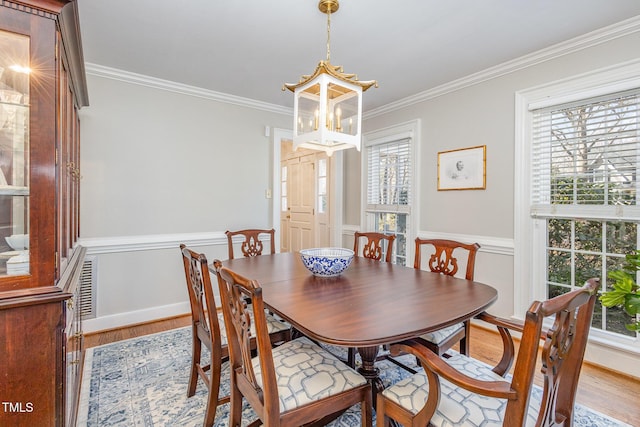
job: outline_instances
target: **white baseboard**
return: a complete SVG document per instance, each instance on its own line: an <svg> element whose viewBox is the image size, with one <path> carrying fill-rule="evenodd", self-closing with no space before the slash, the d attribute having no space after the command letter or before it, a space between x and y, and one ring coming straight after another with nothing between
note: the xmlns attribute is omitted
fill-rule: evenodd
<svg viewBox="0 0 640 427"><path fill-rule="evenodd" d="M189 301L185 302L162 306L130 312L114 314L93 319L87 319L82 321L82 326L84 334L100 331L112 329L171 317L178 316L190 313Z"/></svg>

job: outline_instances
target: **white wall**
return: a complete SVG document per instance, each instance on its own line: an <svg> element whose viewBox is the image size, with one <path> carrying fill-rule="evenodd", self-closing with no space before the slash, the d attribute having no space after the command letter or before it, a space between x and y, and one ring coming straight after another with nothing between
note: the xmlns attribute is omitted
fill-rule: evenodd
<svg viewBox="0 0 640 427"><path fill-rule="evenodd" d="M524 313L514 313L514 289L522 284L514 283L514 193L514 178L518 171L514 170L515 97L517 91L635 59L640 57L640 35L637 22L634 30L625 35L613 34L590 35L504 65L449 84L417 96L418 101L405 101L406 105L369 112L363 123L364 133L416 119L422 120L420 156L418 164L420 212L417 234L421 236L449 237L482 244L477 261L476 280L490 284L498 289L499 298L489 311L504 317L522 317ZM486 144L487 168L486 190L454 191L437 191L437 152ZM631 367L627 372L640 378L640 357L591 342L587 351L587 359L617 369ZM345 183L346 219L353 220L359 212L360 174L345 173ZM350 150L346 155L345 164L356 164L359 153ZM353 229L359 227L352 222Z"/></svg>
<svg viewBox="0 0 640 427"><path fill-rule="evenodd" d="M491 236L501 238L514 238L514 168L515 92L524 89L640 57L640 31L623 37L557 57L544 58L543 62L536 62L535 58L523 60L521 66L514 64L504 67L507 74L500 74L499 70L479 74L425 93L422 101L385 113L368 112L363 123L364 133L416 119L422 120L420 157L419 161L421 212L419 223L421 230ZM487 190L457 191L437 191L437 152L477 145L487 145ZM354 193L360 191L359 175L346 174L346 197L355 201ZM344 164L351 164L351 157L360 155L351 149ZM347 208L360 209L358 204L347 204ZM354 212L347 212L344 217L354 219Z"/></svg>
<svg viewBox="0 0 640 427"><path fill-rule="evenodd" d="M226 259L227 253L225 230L241 228L271 228L271 200L265 198L265 190L271 186L271 140L265 134L265 126L289 128L292 115L218 101L205 93L195 96L156 81L144 82L126 75L120 79L101 71L87 74L91 105L81 110L81 244L88 246L88 253L98 255L97 319L85 322L85 332L189 312L188 302L178 245L181 240L201 248L208 257Z"/></svg>

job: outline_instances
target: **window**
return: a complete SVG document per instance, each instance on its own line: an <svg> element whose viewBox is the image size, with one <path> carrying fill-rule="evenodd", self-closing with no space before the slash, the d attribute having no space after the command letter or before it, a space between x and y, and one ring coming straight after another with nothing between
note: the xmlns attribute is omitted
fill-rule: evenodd
<svg viewBox="0 0 640 427"><path fill-rule="evenodd" d="M281 180L280 184L281 188L281 212L286 212L288 209L288 198L287 187L288 171L287 166L281 166Z"/></svg>
<svg viewBox="0 0 640 427"><path fill-rule="evenodd" d="M522 151L515 157L524 159L526 163L516 164L516 171L522 171L523 177L516 176L516 188L525 188L519 199L523 206L520 231L515 232L521 257L515 262L516 276L520 273L521 282L531 288L516 289L516 310L522 310L531 300L549 298L579 287L590 277L601 277L603 291L608 284L607 273L621 267L625 255L639 248L638 224L640 220L638 202L638 174L640 170L640 83L635 70L636 81L630 80L622 84L608 80L616 77L616 73L604 73L579 79L564 86L559 84L517 95L522 121ZM635 332L628 331L624 325L632 321L621 309L604 307L597 301L590 335L603 342L639 349L640 341ZM519 179L526 181L522 187L517 184ZM527 275L527 261L531 266Z"/></svg>
<svg viewBox="0 0 640 427"><path fill-rule="evenodd" d="M545 255L547 263L546 291L549 298L583 285L589 277L606 278L609 271L620 268L626 254L638 248L638 236L637 177L640 152L640 89L533 111L532 183L533 187L532 214L539 220L544 220L546 233ZM636 336L623 326L632 321L621 309L604 307L597 303L593 321L593 327L619 334Z"/></svg>
<svg viewBox="0 0 640 427"><path fill-rule="evenodd" d="M318 174L317 178L318 182L317 184L318 188L317 194L318 200L317 205L318 213L322 214L327 213L328 200L327 195L327 159L320 158L318 161Z"/></svg>
<svg viewBox="0 0 640 427"><path fill-rule="evenodd" d="M365 145L365 164L363 168L366 172L364 210L364 231L374 231L396 235L392 262L399 264L406 265L413 249L406 243L412 240L416 230L411 226L414 191L414 174L413 170L415 151L413 132L391 133L384 136L376 133L368 135L368 141Z"/></svg>

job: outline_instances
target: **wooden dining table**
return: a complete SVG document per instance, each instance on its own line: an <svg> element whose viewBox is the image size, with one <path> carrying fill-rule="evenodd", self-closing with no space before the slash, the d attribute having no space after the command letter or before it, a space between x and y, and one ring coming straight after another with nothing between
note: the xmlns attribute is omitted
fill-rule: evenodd
<svg viewBox="0 0 640 427"><path fill-rule="evenodd" d="M481 283L356 256L347 270L337 277L317 277L304 267L299 253L278 253L267 255L221 261L224 266L250 279L257 280L262 288L264 302L268 309L285 319L296 329L312 339L335 345L357 348L363 362L358 371L371 382L374 395L383 388L375 362L381 345L419 336L457 323L481 313L497 299L497 291L492 287Z"/></svg>

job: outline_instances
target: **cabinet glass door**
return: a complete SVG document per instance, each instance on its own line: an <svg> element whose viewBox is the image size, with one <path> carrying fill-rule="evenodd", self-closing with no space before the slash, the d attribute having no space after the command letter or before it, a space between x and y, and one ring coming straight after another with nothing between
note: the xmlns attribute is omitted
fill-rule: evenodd
<svg viewBox="0 0 640 427"><path fill-rule="evenodd" d="M0 30L0 275L20 275L29 274L29 72L29 37Z"/></svg>

